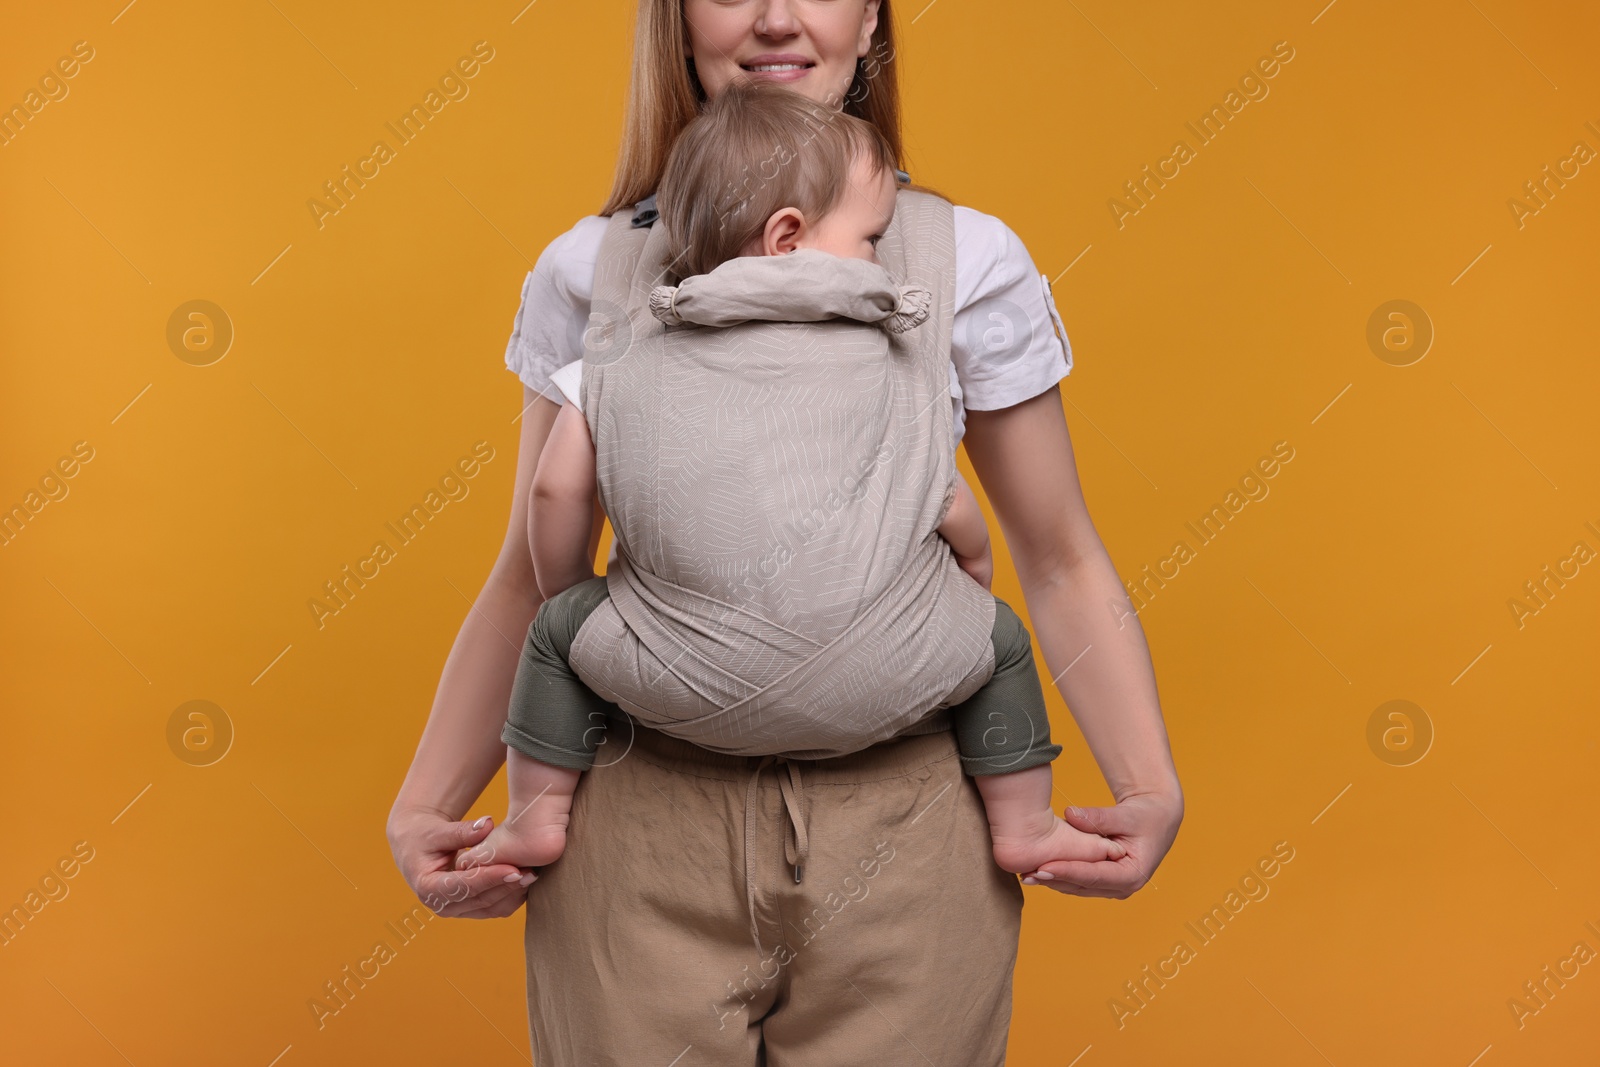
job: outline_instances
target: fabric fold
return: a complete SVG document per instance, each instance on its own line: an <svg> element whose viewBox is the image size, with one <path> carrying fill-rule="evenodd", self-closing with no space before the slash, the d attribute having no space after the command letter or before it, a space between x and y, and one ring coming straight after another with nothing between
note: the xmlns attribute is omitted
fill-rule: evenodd
<svg viewBox="0 0 1600 1067"><path fill-rule="evenodd" d="M786 255L740 257L726 261L708 273L689 277L676 285L655 285L647 296L650 313L667 326L692 325L726 327L751 321L814 322L837 318L880 324L890 332L902 333L926 321L931 305L931 291L920 285L899 285L885 267L867 260L844 258L814 249L799 249Z"/></svg>

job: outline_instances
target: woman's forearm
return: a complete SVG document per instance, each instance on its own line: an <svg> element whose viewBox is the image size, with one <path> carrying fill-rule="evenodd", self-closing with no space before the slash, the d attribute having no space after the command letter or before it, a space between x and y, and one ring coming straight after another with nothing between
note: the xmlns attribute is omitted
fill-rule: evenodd
<svg viewBox="0 0 1600 1067"><path fill-rule="evenodd" d="M1116 800L1135 794L1156 792L1177 796L1181 793L1158 700L1155 678L1146 640L1109 559L1102 554L1098 560L1090 557L1023 582L1023 595L1044 659L1043 674L1054 681L1085 738Z"/></svg>
<svg viewBox="0 0 1600 1067"><path fill-rule="evenodd" d="M393 808L434 810L450 821L462 818L505 762L506 746L500 739L524 638L541 601L535 589L490 578L463 623L446 662L427 723L410 768Z"/></svg>
<svg viewBox="0 0 1600 1067"><path fill-rule="evenodd" d="M1045 658L1044 674L1059 688L1116 799L1143 792L1182 797L1157 695L1154 673L1145 637L1085 506L1059 392L1053 389L1006 409L968 412L965 447L1001 527L1022 588L1031 625Z"/></svg>
<svg viewBox="0 0 1600 1067"><path fill-rule="evenodd" d="M446 661L427 722L408 773L391 810L391 817L405 810L426 810L457 821L471 806L504 762L506 749L500 735L527 630L541 603L529 550L531 485L537 462L560 408L556 404L527 388L507 533L492 571L463 622Z"/></svg>

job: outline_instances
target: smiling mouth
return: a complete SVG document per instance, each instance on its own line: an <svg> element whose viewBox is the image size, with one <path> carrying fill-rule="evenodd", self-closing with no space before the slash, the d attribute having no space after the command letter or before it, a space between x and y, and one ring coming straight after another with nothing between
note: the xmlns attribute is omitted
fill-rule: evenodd
<svg viewBox="0 0 1600 1067"><path fill-rule="evenodd" d="M761 73L776 73L801 71L810 69L815 65L810 63L765 63L757 64L742 65L742 69L750 72Z"/></svg>

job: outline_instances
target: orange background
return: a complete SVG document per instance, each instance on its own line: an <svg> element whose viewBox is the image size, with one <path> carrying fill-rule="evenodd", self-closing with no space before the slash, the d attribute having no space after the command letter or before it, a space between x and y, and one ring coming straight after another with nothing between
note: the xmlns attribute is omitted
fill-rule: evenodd
<svg viewBox="0 0 1600 1067"><path fill-rule="evenodd" d="M1123 577L1140 577L1279 440L1295 458L1144 607L1188 817L1155 882L1125 902L1027 892L1011 1063L1540 1064L1592 1062L1600 1032L1600 967L1592 959L1519 1025L1507 1003L1582 943L1600 952L1595 699L1600 576L1587 564L1520 625L1508 602L1581 541L1600 552L1593 316L1600 167L1587 164L1521 225L1507 202L1580 141L1600 150L1595 8L1511 3L1134 5L917 1L899 11L911 173L1014 227L1054 286L1078 362L1063 390L1090 510ZM600 206L610 183L629 57L632 4L171 4L112 1L13 11L0 38L0 102L9 108L81 39L95 54L0 154L2 391L0 506L17 505L79 440L94 454L0 554L5 658L0 907L19 903L82 840L93 856L0 952L7 1058L30 1063L525 1062L521 921L431 923L319 1032L306 1003L417 904L393 866L382 830L453 638L497 551L508 515L521 388L501 363L522 280L546 242ZM495 451L459 499L319 631L305 604L482 439ZM429 127L320 230L304 204L481 39L495 54ZM1283 40L1294 59L1120 229L1107 203ZM177 359L165 336L175 308L201 298L221 306L236 332L225 358L202 368ZM1435 335L1421 361L1396 367L1369 348L1366 323L1380 305L1403 298L1421 307ZM193 767L169 747L168 720L191 699L219 705L235 733L223 760ZM1090 755L1053 692L1061 791L1078 804L1109 801ZM1280 842L1294 855L1204 947L1187 930ZM1123 988L1182 938L1196 954L1141 1006ZM1415 704L1410 720L1369 742L1369 721L1391 699ZM471 813L503 813L501 780Z"/></svg>

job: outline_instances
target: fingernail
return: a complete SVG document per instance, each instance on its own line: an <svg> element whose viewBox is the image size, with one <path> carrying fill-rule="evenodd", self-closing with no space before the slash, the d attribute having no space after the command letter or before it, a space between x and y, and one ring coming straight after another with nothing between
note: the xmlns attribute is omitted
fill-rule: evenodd
<svg viewBox="0 0 1600 1067"><path fill-rule="evenodd" d="M510 883L519 882L523 876L520 874L511 874L506 876L503 880L506 883Z"/></svg>
<svg viewBox="0 0 1600 1067"><path fill-rule="evenodd" d="M520 876L519 880L521 884L525 886L530 884L537 879L538 875L530 871L527 875Z"/></svg>
<svg viewBox="0 0 1600 1067"><path fill-rule="evenodd" d="M1028 885L1034 885L1038 884L1034 878L1030 876L1031 877L1024 877L1022 880L1023 884Z"/></svg>
<svg viewBox="0 0 1600 1067"><path fill-rule="evenodd" d="M471 829L476 830L482 829L490 820L490 816L487 815L480 818L471 824Z"/></svg>
<svg viewBox="0 0 1600 1067"><path fill-rule="evenodd" d="M1035 877L1041 880L1053 880L1053 875L1047 872L1041 872L1036 872Z"/></svg>

